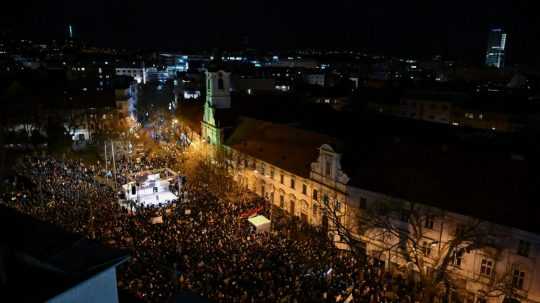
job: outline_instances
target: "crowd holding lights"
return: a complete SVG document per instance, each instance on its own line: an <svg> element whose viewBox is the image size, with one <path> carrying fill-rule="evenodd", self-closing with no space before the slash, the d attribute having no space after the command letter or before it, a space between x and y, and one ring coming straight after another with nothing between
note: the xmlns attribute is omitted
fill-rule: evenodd
<svg viewBox="0 0 540 303"><path fill-rule="evenodd" d="M179 200L167 205L149 206L136 205L136 212L131 212L119 205L116 192L102 181L107 172L100 163L87 164L71 160L62 161L53 157L28 156L16 165L17 177L6 182L8 189L0 197L0 202L31 215L115 247L130 249L132 256L130 262L118 270L119 287L148 302L164 302L179 292L188 292L220 302L410 302L405 293L410 286L402 279L384 272L382 268L369 262L361 266L345 252L336 249L321 232L290 218L272 213L272 233L258 233L247 223L246 214L256 212L270 217L270 207L268 201L246 193L226 181L228 195L213 192L208 180L218 180L211 176L204 178L196 174L188 177L188 181ZM138 164L121 157L117 159L118 185L125 181L121 176L134 172L162 167L181 167L177 153L163 153L158 156L142 158ZM159 215L163 218L162 224L153 224L152 218ZM198 172L211 175L213 170L201 167Z"/></svg>

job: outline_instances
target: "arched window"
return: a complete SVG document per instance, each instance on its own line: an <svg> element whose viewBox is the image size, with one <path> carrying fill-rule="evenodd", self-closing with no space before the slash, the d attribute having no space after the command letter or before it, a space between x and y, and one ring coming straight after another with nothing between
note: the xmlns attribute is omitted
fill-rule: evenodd
<svg viewBox="0 0 540 303"><path fill-rule="evenodd" d="M224 82L222 78L219 78L218 81L218 88L219 90L223 90L224 88Z"/></svg>

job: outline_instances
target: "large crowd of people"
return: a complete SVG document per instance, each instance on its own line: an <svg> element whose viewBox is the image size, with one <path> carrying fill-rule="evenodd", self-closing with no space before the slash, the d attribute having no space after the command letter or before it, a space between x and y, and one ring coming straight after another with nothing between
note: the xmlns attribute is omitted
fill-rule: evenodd
<svg viewBox="0 0 540 303"><path fill-rule="evenodd" d="M130 261L118 269L118 286L147 302L164 302L185 291L218 302L408 302L406 281L384 273L382 269L368 262L361 264L345 252L336 249L330 241L318 231L308 226L293 229L304 236L289 232L300 223L274 211L266 200L248 194L234 199L222 197L209 190L209 184L190 177L182 190L187 193L182 199L160 208L137 205L134 212L118 204L118 193L101 179L109 173L99 163L87 164L72 160L60 160L50 156L27 156L15 166L17 177L4 182L7 189L0 196L0 201L23 212L63 227L69 231L81 234L110 246L129 249L131 253ZM136 162L120 157L117 161L118 183L124 182L126 174L141 170L172 166L176 157L154 157ZM271 232L257 232L247 221L244 214L254 209L273 220ZM162 224L152 221L157 216L161 216Z"/></svg>

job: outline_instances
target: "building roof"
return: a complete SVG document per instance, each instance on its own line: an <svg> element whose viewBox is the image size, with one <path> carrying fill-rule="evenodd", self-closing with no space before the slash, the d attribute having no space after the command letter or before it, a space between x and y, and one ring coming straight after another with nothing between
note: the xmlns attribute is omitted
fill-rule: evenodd
<svg viewBox="0 0 540 303"><path fill-rule="evenodd" d="M218 127L225 128L230 127L234 127L237 121L238 117L238 112L235 111L231 108L216 108L215 111L215 116L216 122Z"/></svg>
<svg viewBox="0 0 540 303"><path fill-rule="evenodd" d="M491 150L492 146L463 144L444 138L433 138L438 129L428 130L426 134L420 134L418 129L412 126L403 125L399 136L389 136L385 130L379 131L365 127L365 131L359 131L357 136L343 138L339 140L319 133L303 130L283 124L275 124L247 118L243 118L226 143L230 147L302 177L308 178L311 164L317 160L319 149L323 144L331 144L342 156L341 166L350 179L349 184L358 188L377 192L393 197L424 204L528 231L540 233L540 227L535 223L540 214L540 207L532 203L534 195L532 182L534 178L527 159L496 149ZM415 131L415 136L407 137L406 133Z"/></svg>
<svg viewBox="0 0 540 303"><path fill-rule="evenodd" d="M128 255L127 251L107 248L94 241L64 231L58 227L41 221L4 206L0 206L0 245L3 249L2 259L0 263L6 265L1 269L6 275L7 279L5 284L0 284L0 301L11 302L10 298L15 298L20 302L43 302L60 294L101 272L128 260Z"/></svg>
<svg viewBox="0 0 540 303"><path fill-rule="evenodd" d="M372 143L368 150L350 149L343 154L342 167L350 178L349 184L359 188L376 192L413 202L434 206L438 208L533 232L540 232L536 220L540 214L540 208L531 201L529 163L525 160L507 158L502 153L476 152L469 150L454 150L452 146L436 145L418 145L409 143L387 142Z"/></svg>
<svg viewBox="0 0 540 303"><path fill-rule="evenodd" d="M357 114L339 114L335 116L331 113L325 112L311 116L313 131L304 130L285 124L278 124L244 117L240 118L225 141L225 145L302 177L309 178L311 164L317 160L319 149L323 144L331 144L342 156L341 167L350 179L349 184L359 188L414 202L430 205L446 210L533 232L540 233L540 225L535 223L540 214L540 207L532 203L538 195L533 184L539 175L531 170L528 158L512 157L513 152L522 152L523 147L513 138L507 138L502 135L495 137L466 130L458 130L425 122L383 117L369 117Z"/></svg>
<svg viewBox="0 0 540 303"><path fill-rule="evenodd" d="M239 123L230 136L229 136L224 144L252 157L259 159L302 177L308 178L309 176L311 163L315 161L319 154L319 148L324 144L333 144L336 140L328 136L300 129L286 125L268 122L242 117L239 121Z"/></svg>

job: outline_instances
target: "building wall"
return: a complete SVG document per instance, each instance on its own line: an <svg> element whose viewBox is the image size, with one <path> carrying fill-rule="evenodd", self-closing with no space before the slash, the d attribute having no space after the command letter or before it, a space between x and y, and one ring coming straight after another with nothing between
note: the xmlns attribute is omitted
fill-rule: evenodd
<svg viewBox="0 0 540 303"><path fill-rule="evenodd" d="M79 284L65 292L51 299L46 302L53 303L70 303L74 302L83 303L118 303L118 296L116 278L116 271L115 267L112 267Z"/></svg>
<svg viewBox="0 0 540 303"><path fill-rule="evenodd" d="M509 132L513 131L521 125L512 120L511 114L486 111L469 108L447 102L412 99L401 99L399 106L391 104L380 104L371 102L367 105L371 110L390 115L399 116L406 118L463 127Z"/></svg>
<svg viewBox="0 0 540 303"><path fill-rule="evenodd" d="M131 68L133 67L128 68L124 67L125 68L116 68L115 72L117 76L130 76L134 78L137 83L141 83L145 84L147 79L146 69L142 68Z"/></svg>
<svg viewBox="0 0 540 303"><path fill-rule="evenodd" d="M394 203L408 203L402 200L379 193L369 191L347 185L348 177L341 171L339 155L325 145L320 148L320 157L312 165L310 177L302 177L265 162L232 150L232 162L235 173L235 179L257 194L267 198L272 203L289 214L296 216L309 223L318 226L322 225L324 220L324 197L328 197L330 201L340 201L342 211L346 213L345 219L353 229L355 219L354 214L361 212L369 205L384 201ZM503 274L511 280L514 266L519 266L525 274L522 290L516 292L525 298L520 302L540 302L540 236L519 230L490 223L490 232L498 242L499 249L485 248L464 253L459 266L450 265L450 271L464 281L464 286L469 298L479 297L479 290L486 289L493 279L502 279ZM435 219L432 227L425 232L426 240L444 243L452 239L457 226L468 223L472 218L453 213L444 212L444 217ZM388 252L389 241L383 242L364 236L360 239L366 242L366 251L369 256L381 259L387 266L391 263L403 266L407 263L399 252ZM525 257L518 254L517 251L520 239L528 242L531 246L529 255ZM494 274L489 277L481 273L482 259L492 262ZM436 256L440 255L439 246L431 248L431 257L427 262L431 262ZM502 297L490 298L487 302L502 302ZM403 229L411 228L408 223L395 222L402 225ZM337 245L344 245L337 240Z"/></svg>
<svg viewBox="0 0 540 303"><path fill-rule="evenodd" d="M329 202L343 217L344 222L351 230L356 231L356 215L362 212L371 205L384 202L399 206L410 202L380 193L373 192L349 185L349 177L341 170L341 155L325 144L320 147L318 158L313 162L308 176L301 176L227 146L222 145L235 180L255 193L266 198L273 204L289 214L300 218L307 223L332 229L325 213ZM487 288L491 280L481 273L482 259L491 259L495 278L499 275L516 280L515 269L519 269L524 275L518 294L523 298L520 302L540 302L540 236L520 230L485 222L488 226L489 235L495 242L493 246L464 252L459 263L450 266L451 273L462 282L462 287L474 302L479 290ZM423 235L431 243L445 243L452 239L457 227L475 219L458 214L439 210L441 215L433 219L433 223ZM387 264L408 265L401 252L389 250L389 246L400 239L381 240L368 233L357 237L366 243L366 251L368 255L379 259ZM451 110L448 103L425 101L421 107L416 103L412 107L409 102L401 103L408 112L414 110L418 117L426 117L436 122L449 123ZM206 105L202 131L203 138L216 135L217 131L221 132L213 120L213 113L207 112ZM208 75L208 95L213 96L216 78L216 73ZM440 253L441 246L431 246L431 254L425 257L426 264L434 263L430 255ZM518 254L520 243L528 243L529 248L526 256ZM395 224L405 231L413 227L407 222L401 222L396 220ZM488 299L488 302L502 302L503 296ZM222 96L207 99L207 105L212 104ZM338 238L334 237L337 246L345 248Z"/></svg>
<svg viewBox="0 0 540 303"><path fill-rule="evenodd" d="M487 230L486 236L492 238L494 242L493 247L485 247L464 253L459 265L449 265L449 271L456 277L463 280L465 291L473 298L480 297L480 290L490 289L489 285L495 281L500 281L504 278L512 279L514 266L518 266L526 273L522 289L515 289L517 294L523 298L519 302L540 302L540 250L540 236L516 229L486 222ZM469 223L473 218L445 211L443 216L436 218L433 223L433 228L426 229L424 234L427 240L439 243L445 243L453 239L456 227ZM387 265L391 263L405 266L407 262L398 251L393 250L389 252L387 248L390 243L395 243L390 240L383 241L363 235L362 239L367 245L367 254L381 260ZM350 200L359 199L365 199L368 205L375 203L388 202L399 204L408 202L382 194L359 189L350 190ZM430 257L425 260L429 263L433 263L436 258L441 256L440 245L431 246ZM518 254L519 240L530 242L529 254L525 256ZM482 259L492 262L492 275L481 274ZM394 224L399 225L404 230L411 229L410 225L395 219ZM502 302L503 296L490 298L486 302Z"/></svg>
<svg viewBox="0 0 540 303"><path fill-rule="evenodd" d="M206 102L216 108L230 108L231 104L230 97L230 92L231 84L230 73L221 70L217 72L206 72Z"/></svg>
<svg viewBox="0 0 540 303"><path fill-rule="evenodd" d="M453 125L458 126L462 126L481 129L488 129L500 131L507 132L513 131L514 125L510 120L510 116L507 114L477 110L473 109L460 108L456 108L452 110L451 117L451 121Z"/></svg>
<svg viewBox="0 0 540 303"><path fill-rule="evenodd" d="M445 124L449 124L450 118L451 108L451 104L448 102L444 102L424 100L407 99L403 99L400 103L401 116L414 119Z"/></svg>
<svg viewBox="0 0 540 303"><path fill-rule="evenodd" d="M323 87L325 86L325 74L308 74L304 75L305 82L311 85L317 85Z"/></svg>

